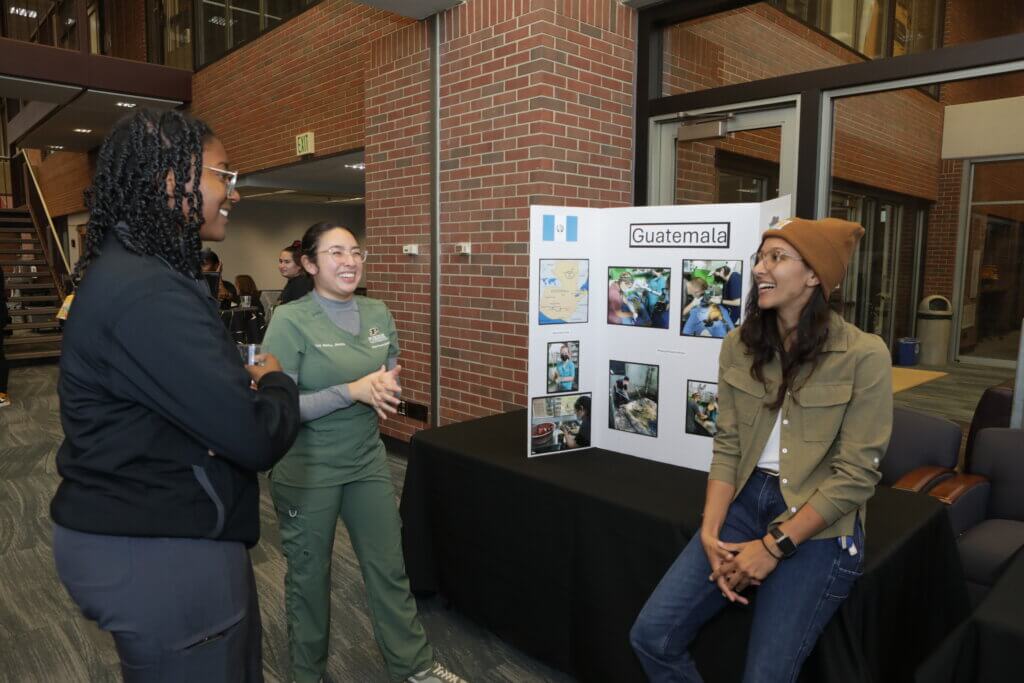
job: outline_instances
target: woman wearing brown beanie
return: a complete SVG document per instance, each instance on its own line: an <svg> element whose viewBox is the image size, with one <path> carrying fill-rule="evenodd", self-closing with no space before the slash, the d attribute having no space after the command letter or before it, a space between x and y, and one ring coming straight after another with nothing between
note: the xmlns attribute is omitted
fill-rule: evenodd
<svg viewBox="0 0 1024 683"><path fill-rule="evenodd" d="M862 332L829 309L828 296L840 283L864 228L845 221L792 219L777 230L767 231L753 260L754 287L748 296L743 326L726 337L720 352L718 421L701 528L667 572L641 612L631 632L631 643L651 681L701 681L688 648L702 626L730 602L752 605L753 618L743 681L793 682L825 625L843 602L861 572L864 559L864 509L880 478L879 464L888 444L892 420L891 359L881 338Z"/></svg>

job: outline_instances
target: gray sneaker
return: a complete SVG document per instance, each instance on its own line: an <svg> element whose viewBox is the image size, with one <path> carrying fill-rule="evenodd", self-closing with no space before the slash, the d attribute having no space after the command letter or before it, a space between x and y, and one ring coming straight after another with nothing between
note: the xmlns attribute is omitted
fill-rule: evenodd
<svg viewBox="0 0 1024 683"><path fill-rule="evenodd" d="M407 678L407 683L469 683L466 680L450 671L443 665L435 662L432 667Z"/></svg>

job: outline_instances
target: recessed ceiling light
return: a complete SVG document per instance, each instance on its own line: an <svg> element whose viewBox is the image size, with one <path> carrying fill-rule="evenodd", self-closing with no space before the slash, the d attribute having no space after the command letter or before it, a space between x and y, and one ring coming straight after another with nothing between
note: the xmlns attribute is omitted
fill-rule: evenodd
<svg viewBox="0 0 1024 683"><path fill-rule="evenodd" d="M56 151L65 149L63 145L50 145L49 144L48 149Z"/></svg>
<svg viewBox="0 0 1024 683"><path fill-rule="evenodd" d="M75 127L74 132L82 134L87 134L92 132L92 129L84 128L76 128Z"/></svg>
<svg viewBox="0 0 1024 683"><path fill-rule="evenodd" d="M120 101L116 103L118 107L127 108L134 108L137 106L135 103Z"/></svg>
<svg viewBox="0 0 1024 683"><path fill-rule="evenodd" d="M348 168L361 171L365 170L366 165L362 161L354 164L345 164L345 167Z"/></svg>
<svg viewBox="0 0 1024 683"><path fill-rule="evenodd" d="M9 13L16 16L34 19L38 17L38 14L36 10L12 6L11 5Z"/></svg>

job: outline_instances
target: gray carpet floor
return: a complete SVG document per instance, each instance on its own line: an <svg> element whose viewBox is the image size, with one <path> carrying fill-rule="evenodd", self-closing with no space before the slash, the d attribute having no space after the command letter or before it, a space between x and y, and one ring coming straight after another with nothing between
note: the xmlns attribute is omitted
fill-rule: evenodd
<svg viewBox="0 0 1024 683"><path fill-rule="evenodd" d="M15 406L0 410L0 682L35 683L109 682L121 680L111 637L80 616L58 580L52 563L48 504L58 482L54 456L62 438L56 392L57 368L51 364L13 369L9 388ZM440 597L419 601L420 614L438 659L471 681L538 681L567 682L573 679L534 660L444 606ZM344 526L340 525L333 558L332 627L328 675L333 683L383 683L389 680L372 634L362 581ZM258 586L264 630L264 661L267 683L287 681L287 647L283 590L285 562L280 549L277 522L264 484L261 509L263 538L252 554ZM395 485L401 492L406 464L401 457L389 457Z"/></svg>

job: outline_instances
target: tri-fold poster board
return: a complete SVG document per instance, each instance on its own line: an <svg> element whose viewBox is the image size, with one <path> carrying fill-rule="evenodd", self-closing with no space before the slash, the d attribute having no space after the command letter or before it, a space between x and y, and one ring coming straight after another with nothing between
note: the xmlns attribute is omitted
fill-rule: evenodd
<svg viewBox="0 0 1024 683"><path fill-rule="evenodd" d="M535 456L595 446L645 458L705 471L709 469L716 426L718 358L722 338L742 321L744 301L751 286L750 257L760 244L762 232L791 215L789 196L761 203L642 207L601 209L531 206L529 373L529 456Z"/></svg>

